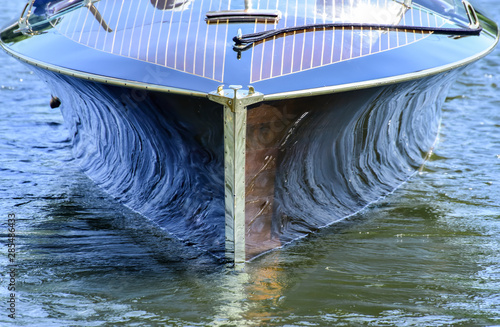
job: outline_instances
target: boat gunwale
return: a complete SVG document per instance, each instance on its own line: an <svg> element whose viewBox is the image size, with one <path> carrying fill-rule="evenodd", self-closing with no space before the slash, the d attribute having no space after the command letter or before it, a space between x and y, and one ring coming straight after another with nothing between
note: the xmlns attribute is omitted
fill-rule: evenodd
<svg viewBox="0 0 500 327"><path fill-rule="evenodd" d="M0 46L11 56L23 62L42 69L64 75L98 83L116 86L123 86L135 89L139 89L153 91L198 97L208 97L208 93L201 92L167 86L123 79L84 72L47 63L34 59L30 58L10 49L6 44L0 41Z"/></svg>
<svg viewBox="0 0 500 327"><path fill-rule="evenodd" d="M352 91L395 84L423 78L447 72L473 63L486 56L494 50L500 40L500 31L497 26L495 40L488 48L474 55L459 61L436 67L415 72L358 82L343 84L333 85L316 88L269 94L265 94L262 90L255 89L263 94L263 101L273 101L316 96L328 94ZM203 92L161 85L123 79L84 72L46 63L23 55L9 48L4 42L0 41L0 45L8 54L17 59L33 66L64 75L103 84L153 91L164 93L169 93L196 97L201 98L208 98L208 95L215 90L207 92Z"/></svg>
<svg viewBox="0 0 500 327"><path fill-rule="evenodd" d="M333 93L345 92L400 83L428 77L451 71L458 68L471 64L483 58L493 51L499 42L500 40L500 30L496 36L495 40L490 47L474 55L459 61L436 67L415 72L359 82L328 86L317 88L264 95L264 101L270 101L291 99L305 97L318 96Z"/></svg>

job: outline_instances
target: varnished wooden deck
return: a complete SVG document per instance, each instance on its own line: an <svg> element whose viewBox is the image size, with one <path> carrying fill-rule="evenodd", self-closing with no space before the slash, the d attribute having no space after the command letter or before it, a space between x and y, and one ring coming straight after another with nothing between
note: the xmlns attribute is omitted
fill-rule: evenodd
<svg viewBox="0 0 500 327"><path fill-rule="evenodd" d="M225 82L225 76L235 72L227 72L227 56L234 56L231 39L235 36L234 24L228 24L226 20L215 22L205 22L205 14L210 11L241 9L244 2L207 0L177 1L174 6L172 1L154 0L101 0L93 4L110 30L105 29L88 8L82 8L67 15L55 25L59 32L74 41L94 49L155 64L220 82ZM311 32L293 32L261 42L248 51L251 59L248 73L247 83L253 83L382 52L414 43L430 35L422 32L344 29L322 29ZM346 0L268 1L253 1L253 9L279 10L283 17L277 22L272 23L257 21L243 24L244 33L301 25L334 22L361 22L432 27L441 27L447 21L418 6L406 8L403 4L388 0Z"/></svg>

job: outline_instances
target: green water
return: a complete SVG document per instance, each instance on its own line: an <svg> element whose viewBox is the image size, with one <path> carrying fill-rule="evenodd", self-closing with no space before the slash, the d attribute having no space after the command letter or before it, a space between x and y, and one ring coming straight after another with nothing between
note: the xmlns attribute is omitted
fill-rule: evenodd
<svg viewBox="0 0 500 327"><path fill-rule="evenodd" d="M47 108L49 96L45 87L29 70L5 55L0 56L3 74L0 80L0 233L2 245L8 243L8 214L15 214L16 232L15 320L9 319L10 278L7 245L1 247L0 326L369 326L500 326L500 48L475 65L455 84L444 107L439 143L425 169L393 194L347 221L248 264L243 272L235 272L200 258L183 259L170 243L142 225L131 223L141 220L103 194L82 174L71 156L71 146L59 112ZM500 22L500 4L495 0L475 1ZM2 21L17 14L23 1L11 1L0 15Z"/></svg>

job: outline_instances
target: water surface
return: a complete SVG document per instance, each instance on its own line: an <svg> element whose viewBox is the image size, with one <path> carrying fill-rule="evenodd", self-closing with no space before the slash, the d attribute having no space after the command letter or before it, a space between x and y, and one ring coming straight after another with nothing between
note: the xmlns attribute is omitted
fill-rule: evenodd
<svg viewBox="0 0 500 327"><path fill-rule="evenodd" d="M86 178L72 158L70 141L59 111L48 108L50 94L43 83L27 68L4 54L0 55L2 74L0 81L0 243L7 244L8 214L16 214L16 323L8 317L9 281L7 247L2 245L0 292L0 326L253 326L267 325L284 326L500 326L500 48L488 57L473 66L452 88L444 108L439 143L425 169L384 200L342 223L248 264L240 274L200 256L180 254L175 242L157 233L137 215L118 205ZM0 15L1 22L22 11L23 1L8 1ZM496 0L474 1L500 22L500 6Z"/></svg>

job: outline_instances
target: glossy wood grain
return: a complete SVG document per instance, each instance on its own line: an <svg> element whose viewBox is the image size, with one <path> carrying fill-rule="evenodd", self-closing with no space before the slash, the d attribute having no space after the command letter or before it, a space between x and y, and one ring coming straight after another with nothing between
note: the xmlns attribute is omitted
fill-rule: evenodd
<svg viewBox="0 0 500 327"><path fill-rule="evenodd" d="M131 1L121 0L102 0L94 4L103 21L112 31L106 30L92 12L85 7L69 14L56 25L56 29L63 35L80 44L102 51L151 63L220 82L224 82L226 77L234 74L226 64L226 57L236 55L231 49L236 26L224 20L213 22L205 21L206 12L242 9L242 2L199 0L181 2L146 0ZM293 32L261 42L242 56L251 56L250 73L247 84L295 73L389 50L416 42L429 35L410 31L390 32L381 30L333 29L322 29L306 32ZM238 24L238 28L251 32L309 24L333 22L341 18L345 21L397 23L407 25L439 27L446 23L443 19L418 7L408 10L403 5L393 1L374 1L354 2L345 0L305 1L254 1L254 9L277 10L282 13L282 19L277 22L268 23L260 20ZM375 12L371 14L353 13L354 9Z"/></svg>

